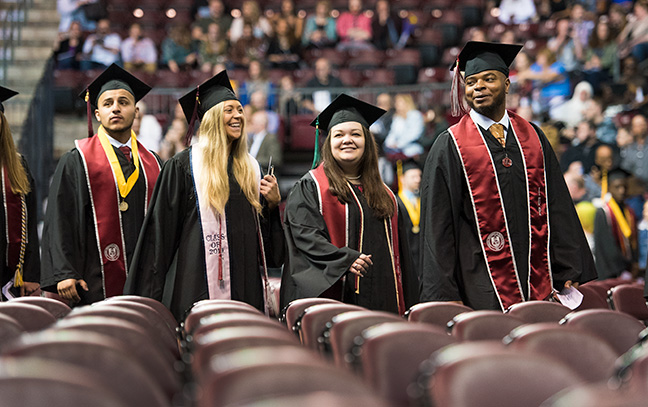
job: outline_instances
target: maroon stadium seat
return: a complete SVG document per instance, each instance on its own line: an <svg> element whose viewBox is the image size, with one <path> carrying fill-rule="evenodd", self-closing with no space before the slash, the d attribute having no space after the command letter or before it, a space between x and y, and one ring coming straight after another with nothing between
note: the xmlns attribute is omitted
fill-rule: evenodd
<svg viewBox="0 0 648 407"><path fill-rule="evenodd" d="M7 315L0 314L0 353L6 347L11 344L11 342L18 338L24 331L23 326L17 322L14 318Z"/></svg>
<svg viewBox="0 0 648 407"><path fill-rule="evenodd" d="M156 300L151 298L133 295L122 295L124 296L112 297L113 300L125 300L144 304L154 308L172 330L174 330L178 327L178 323L173 315L170 311L165 305L160 302Z"/></svg>
<svg viewBox="0 0 648 407"><path fill-rule="evenodd" d="M623 284L610 288L611 297L611 302L615 310L629 314L640 320L644 321L648 320L648 308L644 295L644 290L643 285L635 284Z"/></svg>
<svg viewBox="0 0 648 407"><path fill-rule="evenodd" d="M315 133L314 128L310 126L310 124L314 118L312 114L300 114L290 116L290 129L289 150L294 151L311 151L314 149L315 141Z"/></svg>
<svg viewBox="0 0 648 407"><path fill-rule="evenodd" d="M609 309L608 303L605 297L601 296L600 292L596 289L588 284L585 284L578 287L578 289L583 295L583 299L581 303L574 311L579 311L589 309Z"/></svg>
<svg viewBox="0 0 648 407"><path fill-rule="evenodd" d="M614 370L614 364L618 356L616 352L607 342L590 332L576 328L560 326L548 321L548 323L537 323L521 326L513 330L506 340L512 348L535 352L557 360L572 368L584 380L588 382L604 381L610 378Z"/></svg>
<svg viewBox="0 0 648 407"><path fill-rule="evenodd" d="M44 309L52 314L55 318L59 319L65 317L72 309L66 304L60 301L51 298L31 296L27 296L25 297L17 297L10 301L25 303L38 306Z"/></svg>
<svg viewBox="0 0 648 407"><path fill-rule="evenodd" d="M286 327L276 320L261 314L244 312L238 313L217 314L205 317L201 321L201 323L195 328L191 337L191 341L198 341L203 336L215 330L224 328L235 327L272 327L286 331Z"/></svg>
<svg viewBox="0 0 648 407"><path fill-rule="evenodd" d="M184 330L186 334L191 334L196 327L200 324L201 319L213 315L227 313L237 313L244 312L262 315L260 311L248 304L233 301L228 303L204 303L194 306L187 316L184 322Z"/></svg>
<svg viewBox="0 0 648 407"><path fill-rule="evenodd" d="M507 311L507 314L517 317L527 323L552 322L560 322L567 314L571 312L571 309L558 303L545 301L527 301L512 305Z"/></svg>
<svg viewBox="0 0 648 407"><path fill-rule="evenodd" d="M470 307L460 304L449 302L425 302L414 305L410 308L407 314L408 320L414 322L421 322L433 324L441 326L445 328L448 322L452 320L457 315L461 313L473 311Z"/></svg>
<svg viewBox="0 0 648 407"><path fill-rule="evenodd" d="M283 311L283 315L282 319L290 330L296 333L298 332L296 324L301 317L305 309L312 305L330 303L341 304L341 302L336 300L325 298L305 298L294 300L287 305Z"/></svg>
<svg viewBox="0 0 648 407"><path fill-rule="evenodd" d="M452 324L452 335L461 341L484 340L501 340L513 329L525 323L524 321L516 317L502 313L498 311L473 311L463 313L455 316L450 324Z"/></svg>
<svg viewBox="0 0 648 407"><path fill-rule="evenodd" d="M366 310L359 306L350 304L340 303L338 304L319 304L313 305L305 309L301 318L299 329L300 337L302 344L312 349L324 350L322 346L321 336L326 328L326 324L334 317L339 314L350 311Z"/></svg>
<svg viewBox="0 0 648 407"><path fill-rule="evenodd" d="M604 382L604 383L589 384L579 385L572 388L561 391L543 403L541 407L644 407L646 404L646 396L645 392L639 391L632 391L624 388L616 389Z"/></svg>
<svg viewBox="0 0 648 407"><path fill-rule="evenodd" d="M635 318L627 314L618 311L598 309L592 309L569 313L561 323L587 330L606 340L619 355L621 355L630 349L638 340L640 332L645 328L644 324Z"/></svg>
<svg viewBox="0 0 648 407"><path fill-rule="evenodd" d="M453 337L447 334L443 328L437 326L424 324L416 324L408 322L394 322L381 324L368 329L362 334L363 342L360 347L361 355L362 372L365 379L381 397L386 398L392 406L408 406L407 389L416 378L420 364L434 352L457 341Z"/></svg>
<svg viewBox="0 0 648 407"><path fill-rule="evenodd" d="M52 314L39 306L21 302L12 302L4 302L0 303L0 314L1 314L11 317L22 326L23 330L27 332L33 332L41 330L55 323L56 319Z"/></svg>

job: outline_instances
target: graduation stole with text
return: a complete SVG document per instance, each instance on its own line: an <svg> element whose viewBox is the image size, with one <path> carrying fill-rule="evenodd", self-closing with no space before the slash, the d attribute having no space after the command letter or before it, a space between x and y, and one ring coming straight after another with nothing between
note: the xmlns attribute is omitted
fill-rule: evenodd
<svg viewBox="0 0 648 407"><path fill-rule="evenodd" d="M350 229L348 204L342 204L329 190L329 182L322 163L319 166L310 172L318 187L321 214L327 227L332 244L338 248L349 247L349 233L356 233ZM401 315L406 311L403 293L398 233L398 206L395 196L386 185L385 187L393 201L395 209L392 217L389 221L385 220L385 231L390 247L395 288L398 307ZM352 248L362 253L362 245L364 230L363 226L365 213L364 215L361 204L352 187L349 186L360 213L360 229L358 239L358 247ZM355 284L356 294L360 289L360 277L355 277Z"/></svg>
<svg viewBox="0 0 648 407"><path fill-rule="evenodd" d="M8 173L4 167L0 168L3 197L3 206L5 221L5 238L7 242L5 257L7 267L9 271L15 271L17 275L14 278L22 280L22 264L24 260L25 247L27 243L27 216L25 204L25 197L21 194L15 194L12 190ZM18 286L22 283L15 280L14 285Z"/></svg>
<svg viewBox="0 0 648 407"><path fill-rule="evenodd" d="M105 298L122 294L127 273L127 265L125 241L122 226L122 216L119 206L121 201L120 188L120 178L111 165L111 155L116 155L108 140L102 125L97 134L92 137L74 141L83 161L92 207L98 251L102 272ZM142 210L146 212L160 169L159 163L153 154L138 142L132 132L133 150L133 162L138 159L140 172L144 177L146 187L145 208L130 208L126 210ZM107 141L109 147L103 148Z"/></svg>
<svg viewBox="0 0 648 407"><path fill-rule="evenodd" d="M453 126L449 130L462 162L463 168L471 198L483 255L498 299L503 310L508 309L513 304L524 301L521 284L528 284L529 300L545 300L552 292L552 278L549 259L549 217L547 205L546 179L543 149L535 129L525 120L509 111L513 132L509 132L519 144L527 187L527 212L529 221L529 276L527 282L521 282L519 276L508 229L507 221L495 165L483 135L469 115L465 115L460 122Z"/></svg>

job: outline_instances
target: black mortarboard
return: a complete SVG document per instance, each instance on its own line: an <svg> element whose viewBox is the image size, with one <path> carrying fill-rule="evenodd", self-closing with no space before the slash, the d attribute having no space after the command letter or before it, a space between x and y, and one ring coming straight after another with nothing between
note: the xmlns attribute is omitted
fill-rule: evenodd
<svg viewBox="0 0 648 407"><path fill-rule="evenodd" d="M4 87L0 86L0 112L4 112L4 107L2 103L3 102L18 94L18 92L12 90Z"/></svg>
<svg viewBox="0 0 648 407"><path fill-rule="evenodd" d="M451 108L453 115L457 116L466 110L460 90L461 72L464 72L463 78L467 78L472 75L488 70L495 70L501 72L508 78L509 72L509 67L522 48L522 45L474 41L469 41L463 48L458 55L456 61L450 68L454 73L451 92Z"/></svg>
<svg viewBox="0 0 648 407"><path fill-rule="evenodd" d="M101 73L98 77L93 80L79 96L85 99L87 107L88 121L88 129L90 138L93 134L91 119L91 105L96 107L100 96L105 92L111 90L124 89L133 95L136 103L142 99L152 88L116 64L113 63Z"/></svg>
<svg viewBox="0 0 648 407"><path fill-rule="evenodd" d="M608 171L607 177L608 183L612 182L613 180L620 179L626 179L632 176L632 173L631 173L624 169L619 167L615 167Z"/></svg>
<svg viewBox="0 0 648 407"><path fill-rule="evenodd" d="M201 119L208 110L220 103L229 100L238 100L232 86L226 71L223 70L180 98L179 101L189 125L186 143L188 144L192 135L196 118Z"/></svg>
<svg viewBox="0 0 648 407"><path fill-rule="evenodd" d="M408 171L413 169L417 169L421 170L422 169L418 162L412 159L410 159L402 163L402 174L404 174Z"/></svg>
<svg viewBox="0 0 648 407"><path fill-rule="evenodd" d="M340 94L337 98L326 107L309 125L316 127L315 154L313 164L314 168L319 161L319 129L326 131L338 124L348 122L358 122L367 128L385 113L385 110L345 94Z"/></svg>

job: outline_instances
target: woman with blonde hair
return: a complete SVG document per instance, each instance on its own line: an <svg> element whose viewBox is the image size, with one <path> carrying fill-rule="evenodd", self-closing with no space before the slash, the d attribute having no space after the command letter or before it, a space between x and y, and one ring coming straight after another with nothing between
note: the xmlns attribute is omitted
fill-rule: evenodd
<svg viewBox="0 0 648 407"><path fill-rule="evenodd" d="M34 189L34 181L30 173L25 160L16 150L9 124L4 112L3 102L17 94L17 92L0 86L0 165L2 192L3 199L0 220L0 227L3 232L0 241L0 255L2 271L0 275L1 295L0 300L4 301L17 296L29 295L39 289L40 271L40 265L39 244L37 232L37 202Z"/></svg>
<svg viewBox="0 0 648 407"><path fill-rule="evenodd" d="M398 158L419 156L424 150L419 142L424 133L425 128L424 115L417 109L411 94L397 94L394 99L395 112L392 121L390 129L384 143L383 148L388 157L392 156Z"/></svg>
<svg viewBox="0 0 648 407"><path fill-rule="evenodd" d="M381 180L378 167L378 146L367 128L386 111L346 95L342 93L310 124L328 132L322 148L322 162L298 181L288 197L284 222L288 255L282 278L281 293L282 307L297 298L314 297L327 297L362 306L374 310L382 310L402 314L418 300L418 279L411 265L403 219L394 195ZM319 161L316 152L315 165Z"/></svg>
<svg viewBox="0 0 648 407"><path fill-rule="evenodd" d="M278 206L281 199L276 179L271 171L263 177L258 163L248 154L246 123L243 108L233 92L227 73L223 71L181 98L180 103L189 123L188 137L193 133L193 123L201 118L199 142L168 160L160 174L140 236L124 292L158 299L170 298L167 305L178 320L182 320L195 302L204 299L232 299L246 302L261 310L270 311L272 297L268 283L267 267L280 267L283 261L283 236Z"/></svg>

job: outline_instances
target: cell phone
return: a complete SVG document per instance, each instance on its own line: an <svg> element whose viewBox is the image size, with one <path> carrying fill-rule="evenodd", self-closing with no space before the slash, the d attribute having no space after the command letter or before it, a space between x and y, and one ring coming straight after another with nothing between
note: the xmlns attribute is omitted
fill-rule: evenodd
<svg viewBox="0 0 648 407"><path fill-rule="evenodd" d="M272 156L270 156L268 165L267 169L267 175L274 176L274 167L272 165Z"/></svg>

